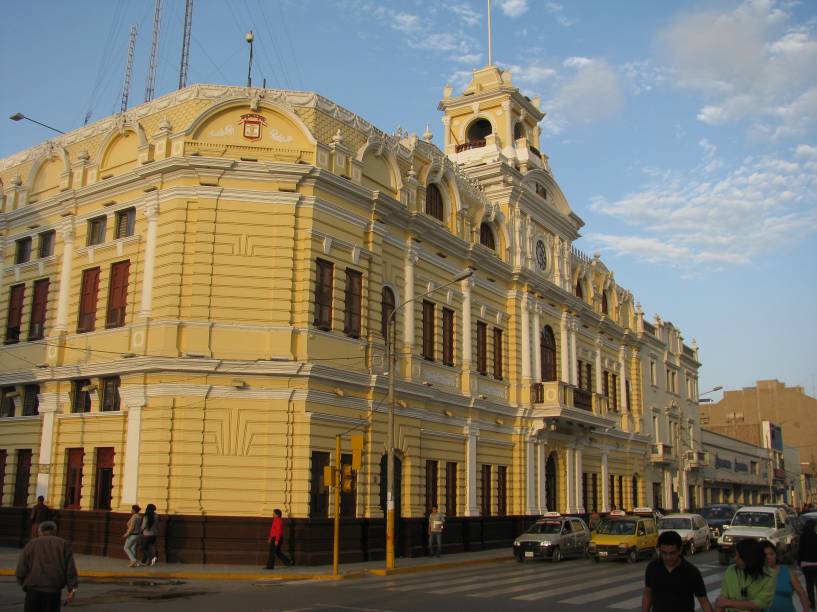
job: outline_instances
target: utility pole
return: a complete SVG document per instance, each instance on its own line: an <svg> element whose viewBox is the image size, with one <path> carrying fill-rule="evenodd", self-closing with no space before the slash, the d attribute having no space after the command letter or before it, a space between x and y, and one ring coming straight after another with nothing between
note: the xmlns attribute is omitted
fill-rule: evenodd
<svg viewBox="0 0 817 612"><path fill-rule="evenodd" d="M181 54L179 85L179 89L186 87L187 81L190 42L192 25L193 0L186 0L185 9L185 16L183 34L183 38Z"/></svg>
<svg viewBox="0 0 817 612"><path fill-rule="evenodd" d="M121 113L125 112L127 108L132 76L133 63L134 57L135 44L137 33L137 24L132 24L130 32L130 36L127 59L121 99L120 112Z"/></svg>
<svg viewBox="0 0 817 612"><path fill-rule="evenodd" d="M148 71L146 82L145 97L145 102L151 101L154 97L156 68L157 62L158 46L161 16L161 8L162 0L155 0L155 6L153 27L151 49Z"/></svg>

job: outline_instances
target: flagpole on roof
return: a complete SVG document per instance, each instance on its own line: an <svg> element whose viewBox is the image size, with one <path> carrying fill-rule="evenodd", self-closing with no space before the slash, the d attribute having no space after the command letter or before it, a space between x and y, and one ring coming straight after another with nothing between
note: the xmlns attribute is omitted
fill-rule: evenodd
<svg viewBox="0 0 817 612"><path fill-rule="evenodd" d="M492 56L492 35L491 12L491 0L488 0L488 55L488 65L493 65Z"/></svg>

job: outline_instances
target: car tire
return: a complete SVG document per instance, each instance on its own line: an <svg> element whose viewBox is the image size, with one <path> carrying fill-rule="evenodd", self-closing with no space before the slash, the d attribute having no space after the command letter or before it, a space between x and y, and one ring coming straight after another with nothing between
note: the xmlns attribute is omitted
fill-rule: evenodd
<svg viewBox="0 0 817 612"><path fill-rule="evenodd" d="M562 559L562 555L559 547L555 547L552 553L551 560L552 562L557 563L561 561Z"/></svg>
<svg viewBox="0 0 817 612"><path fill-rule="evenodd" d="M638 560L638 554L637 550L634 548L629 551L629 552L626 559L628 563L632 564L637 562Z"/></svg>
<svg viewBox="0 0 817 612"><path fill-rule="evenodd" d="M718 556L719 564L720 566L728 565L730 560L728 555L721 553L719 553L719 558Z"/></svg>

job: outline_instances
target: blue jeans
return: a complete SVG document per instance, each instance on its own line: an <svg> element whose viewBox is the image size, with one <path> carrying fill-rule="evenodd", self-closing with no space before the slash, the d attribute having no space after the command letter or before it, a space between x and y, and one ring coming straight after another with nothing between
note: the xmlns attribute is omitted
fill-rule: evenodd
<svg viewBox="0 0 817 612"><path fill-rule="evenodd" d="M132 534L127 536L124 547L124 551L125 551L128 557L131 562L137 562L137 558L136 556L137 552L136 550L139 540L139 534Z"/></svg>
<svg viewBox="0 0 817 612"><path fill-rule="evenodd" d="M428 542L429 555L434 557L435 551L434 553L435 543L436 545L436 555L440 556L442 549L442 532L430 532Z"/></svg>

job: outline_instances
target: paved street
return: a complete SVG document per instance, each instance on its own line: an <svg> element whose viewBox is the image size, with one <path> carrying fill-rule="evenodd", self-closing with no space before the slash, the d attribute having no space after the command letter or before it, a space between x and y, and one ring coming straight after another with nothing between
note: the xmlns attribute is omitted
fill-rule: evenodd
<svg viewBox="0 0 817 612"><path fill-rule="evenodd" d="M314 581L236 582L152 579L147 577L109 582L83 580L75 607L94 612L146 609L203 612L232 610L253 611L377 612L419 610L496 610L501 604L501 609L520 610L542 609L571 611L582 610L639 610L641 588L646 561L631 565L615 562L597 564L586 560L571 560L556 564L545 562L531 562L521 565L513 561L475 567L384 577L373 576L337 582ZM712 600L718 595L724 568L719 566L714 552L693 556L692 561L701 568ZM0 579L0 611L21 609L22 593L8 576Z"/></svg>

